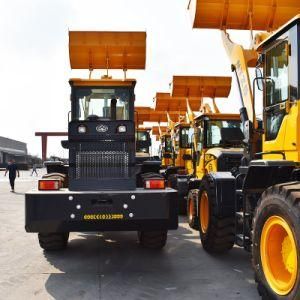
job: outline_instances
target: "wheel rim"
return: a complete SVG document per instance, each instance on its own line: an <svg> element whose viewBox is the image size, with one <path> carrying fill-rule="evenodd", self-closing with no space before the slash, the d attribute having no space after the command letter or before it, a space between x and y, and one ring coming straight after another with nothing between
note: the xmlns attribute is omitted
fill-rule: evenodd
<svg viewBox="0 0 300 300"><path fill-rule="evenodd" d="M192 222L194 215L194 205L193 200L194 199L190 198L189 203L188 218L190 223Z"/></svg>
<svg viewBox="0 0 300 300"><path fill-rule="evenodd" d="M265 277L272 290L279 295L287 295L293 288L296 282L298 270L297 259L297 249L295 239L292 231L289 225L282 217L276 216L271 216L265 223L262 231L260 249L262 265Z"/></svg>
<svg viewBox="0 0 300 300"><path fill-rule="evenodd" d="M209 224L209 204L208 197L206 191L204 191L201 196L200 203L200 224L202 232L205 233L207 232Z"/></svg>

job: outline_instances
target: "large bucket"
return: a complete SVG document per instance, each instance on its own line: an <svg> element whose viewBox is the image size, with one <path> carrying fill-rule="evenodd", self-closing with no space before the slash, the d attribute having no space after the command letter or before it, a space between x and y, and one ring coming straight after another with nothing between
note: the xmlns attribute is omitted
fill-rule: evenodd
<svg viewBox="0 0 300 300"><path fill-rule="evenodd" d="M74 69L120 69L124 70L131 69L145 69L146 57L146 32L107 32L85 31L69 31L69 53L71 68Z"/></svg>
<svg viewBox="0 0 300 300"><path fill-rule="evenodd" d="M172 97L180 97L192 99L193 98L197 98L199 99L204 97L215 98L228 98L231 88L231 77L226 77L204 76L173 76L172 89Z"/></svg>
<svg viewBox="0 0 300 300"><path fill-rule="evenodd" d="M227 29L254 30L272 31L278 28L287 22L296 15L300 13L300 0L190 0L188 7L191 14L193 28Z"/></svg>

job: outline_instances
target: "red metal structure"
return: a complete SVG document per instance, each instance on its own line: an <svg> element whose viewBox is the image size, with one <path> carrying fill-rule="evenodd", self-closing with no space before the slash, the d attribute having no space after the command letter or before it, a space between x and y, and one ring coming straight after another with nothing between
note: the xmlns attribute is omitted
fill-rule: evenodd
<svg viewBox="0 0 300 300"><path fill-rule="evenodd" d="M44 162L47 158L47 141L49 136L56 136L54 137L63 136L68 136L68 133L66 132L35 132L35 136L41 136L42 144L42 159Z"/></svg>

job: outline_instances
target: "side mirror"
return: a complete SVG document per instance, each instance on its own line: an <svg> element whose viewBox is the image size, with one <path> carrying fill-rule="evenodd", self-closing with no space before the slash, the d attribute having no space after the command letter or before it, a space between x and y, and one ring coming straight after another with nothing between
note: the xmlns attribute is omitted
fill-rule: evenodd
<svg viewBox="0 0 300 300"><path fill-rule="evenodd" d="M257 84L257 86L258 90L263 91L264 86L264 82L262 73L260 68L256 68L255 71L256 78Z"/></svg>
<svg viewBox="0 0 300 300"><path fill-rule="evenodd" d="M64 149L69 149L70 145L69 140L63 140L62 139L61 144Z"/></svg>

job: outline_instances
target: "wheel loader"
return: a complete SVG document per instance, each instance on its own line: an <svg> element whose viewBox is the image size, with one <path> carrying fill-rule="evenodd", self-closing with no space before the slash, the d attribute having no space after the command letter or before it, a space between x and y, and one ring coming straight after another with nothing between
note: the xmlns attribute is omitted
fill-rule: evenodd
<svg viewBox="0 0 300 300"><path fill-rule="evenodd" d="M245 138L244 152L238 172L212 172L203 177L199 192L199 222L200 236L203 248L210 253L218 253L228 251L235 245L242 247L252 253L252 262L259 293L263 299L282 300L300 299L300 175L299 165L300 157L300 107L299 103L300 95L299 66L300 54L299 50L300 34L300 1L229 1L191 0L189 6L194 28L220 29L224 46L231 63L231 69L235 76L240 95L240 112ZM229 29L250 30L251 46L247 49L232 41L228 32ZM255 110L256 103L263 105L262 121L258 120ZM255 79L250 80L250 68L255 68ZM254 34L255 30L264 32Z"/></svg>
<svg viewBox="0 0 300 300"><path fill-rule="evenodd" d="M220 113L214 103L214 110L208 105L203 106L200 110L200 115L195 116L187 102L189 119L193 129L194 133L192 144L192 153L191 158L193 162L193 173L187 176L179 175L177 181L178 192L183 196L185 200L188 222L190 227L199 231L199 216L198 212L199 200L199 189L203 177L211 172L228 171L234 172L238 169L243 153L243 141L244 137L239 114ZM184 200L179 199L179 203Z"/></svg>
<svg viewBox="0 0 300 300"><path fill-rule="evenodd" d="M38 188L27 192L25 196L25 231L38 233L39 244L46 251L65 249L67 245L70 232L125 231L138 231L138 242L144 247L159 249L166 245L168 229L176 229L178 225L178 208L174 190L165 187L165 179L158 174L145 171L149 169L147 162L136 163L136 131L134 102L135 98L134 89L137 81L133 79L114 79L108 76L109 69L118 69L126 71L132 69L144 69L146 60L146 32L111 32L69 31L69 48L71 69L99 70L106 69L108 74L100 79L84 78L74 78L69 81L71 89L71 112L68 124L68 140L62 142L62 146L69 150L69 165L65 167L66 173L59 173L52 169L55 173L46 174L38 183Z"/></svg>
<svg viewBox="0 0 300 300"><path fill-rule="evenodd" d="M226 114L220 112L215 102L215 98L227 98L231 89L231 77L204 76L174 76L172 84L172 96L169 101L169 106L164 105L166 110L175 109L176 102L173 99L180 99L180 108L185 111L185 119L181 122L175 123L169 120L169 127L174 129L170 131L173 132L172 137L175 156L175 171L168 176L168 184L173 188L177 189L179 200L179 211L182 215L187 213L190 226L195 229L197 228L197 193L203 176L208 173L217 170L228 171L239 166L243 151L242 146L243 134L241 130L241 122L238 114ZM163 104L161 99L157 97L157 106L161 107ZM203 97L211 98L211 104L204 101Z"/></svg>

